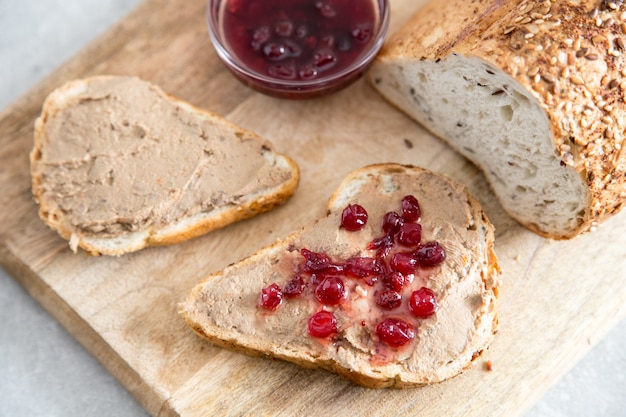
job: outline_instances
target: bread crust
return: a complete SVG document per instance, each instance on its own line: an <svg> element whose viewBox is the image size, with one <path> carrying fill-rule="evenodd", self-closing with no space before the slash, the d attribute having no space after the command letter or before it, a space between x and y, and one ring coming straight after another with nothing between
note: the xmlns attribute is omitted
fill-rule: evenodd
<svg viewBox="0 0 626 417"><path fill-rule="evenodd" d="M285 314L298 323L281 322L280 309L268 315L256 308L256 293L270 281L282 275L289 276L294 272L282 271L280 266L291 251L302 245L301 232L308 233L320 225L321 220L206 278L190 291L185 301L179 305L179 312L190 328L199 336L218 346L252 355L286 360L307 368L328 370L359 385L371 388L405 388L439 382L455 376L469 368L488 346L498 328L497 305L500 270L494 248L493 228L477 201L462 187L439 175L413 166L393 164L379 164L365 167L350 174L329 200L327 218L334 226L337 215L344 209L346 201L358 201L361 184L395 176L406 176L415 180L415 188L434 179L454 190L454 195L442 198L461 199L470 217L471 230L483 236L471 242L479 242L458 258L450 255L450 264L470 262L464 270L479 269L480 273L471 273L455 282L471 281L480 287L480 294L471 295L484 301L471 320L473 329L462 329L460 333L473 335L458 356L449 358L428 371L408 371L400 360L391 364L379 365L359 348L341 343L330 345L329 352L309 336L300 337L298 327L308 319L307 313L299 309ZM286 329L296 335L283 341L280 334L275 338L265 333L265 326ZM302 239L313 245L321 234L314 232L312 237ZM219 308L226 306L234 314L222 317ZM438 275L429 278L434 283L442 278ZM339 346L347 352L344 358L339 352ZM344 248L343 251L350 252L358 248ZM332 251L321 240L318 244ZM443 197L428 193L435 199ZM396 194L404 191L388 191ZM346 358L357 358L347 362ZM459 305L453 308L466 308ZM275 320L270 323L262 320Z"/></svg>
<svg viewBox="0 0 626 417"><path fill-rule="evenodd" d="M554 151L563 166L576 171L588 190L588 197L577 228L559 233L547 233L529 221L521 221L524 225L539 234L556 239L571 238L594 228L621 209L626 201L626 153L623 149L626 124L626 60L624 56L626 40L625 8L623 2L594 1L484 0L472 1L455 0L447 2L432 1L388 42L378 57L379 63L407 63L417 60L439 61L453 54L478 58L510 75L535 98L548 117L553 135Z"/></svg>
<svg viewBox="0 0 626 417"><path fill-rule="evenodd" d="M233 132L240 137L245 137L257 141L262 149L263 155L275 162L274 170L288 172L289 176L285 181L242 197L238 203L214 207L213 211L197 213L165 226L151 226L114 237L83 232L70 222L65 212L61 210L55 198L46 193L45 158L46 147L51 146L51 141L63 141L64 137L50 137L47 131L47 122L59 113L75 105L79 100L79 95L94 85L112 82L146 83L135 77L96 76L69 82L52 92L44 102L41 115L35 122L34 145L30 155L32 180L32 190L35 201L39 204L39 215L44 222L70 243L70 247L75 251L79 247L91 255L112 255L117 256L142 249L146 247L176 244L205 234L211 231L248 218L271 209L286 202L295 191L299 182L299 167L292 159L275 151L269 142L250 132L209 111L199 108L165 93L161 88L150 84L150 88L158 92L160 99L169 101L180 109L193 117L214 123L223 132Z"/></svg>

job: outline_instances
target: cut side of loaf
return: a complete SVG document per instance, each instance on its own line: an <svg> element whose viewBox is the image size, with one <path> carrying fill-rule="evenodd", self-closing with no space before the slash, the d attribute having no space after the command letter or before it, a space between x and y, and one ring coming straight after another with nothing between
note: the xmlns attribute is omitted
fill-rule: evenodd
<svg viewBox="0 0 626 417"><path fill-rule="evenodd" d="M256 355L278 358L306 367L332 371L360 385L376 388L390 387L401 388L439 382L457 375L469 367L490 343L497 327L498 263L493 249L494 241L493 228L476 200L461 186L440 175L417 167L393 164L366 166L348 175L330 199L327 216L209 277L194 287L178 309L188 325L200 336L219 346ZM360 230L350 230L342 222L346 211L361 206L367 214L367 220ZM410 304L415 292L432 294L437 308L417 315ZM434 245L443 248L444 257L429 261L418 256L418 252ZM419 220L405 215L404 202L413 196L419 202ZM419 242L408 240L406 231L420 229ZM398 225L383 231L383 217Z"/></svg>
<svg viewBox="0 0 626 417"><path fill-rule="evenodd" d="M286 201L296 189L299 179L299 169L291 159L275 151L270 143L216 115L169 96L158 87L135 77L99 76L69 82L51 93L44 103L42 113L35 123L34 147L31 153L32 189L42 220L67 240L74 251L79 247L94 255L119 255L151 246L179 243L267 210Z"/></svg>
<svg viewBox="0 0 626 417"><path fill-rule="evenodd" d="M571 238L594 228L621 209L626 199L626 154L623 150L626 119L623 84L626 62L620 15L625 11L622 2L586 1L494 1L469 2L454 0L449 2L431 2L391 39L380 54L369 75L373 85L391 102L481 168L505 210L523 225L544 236L559 239Z"/></svg>

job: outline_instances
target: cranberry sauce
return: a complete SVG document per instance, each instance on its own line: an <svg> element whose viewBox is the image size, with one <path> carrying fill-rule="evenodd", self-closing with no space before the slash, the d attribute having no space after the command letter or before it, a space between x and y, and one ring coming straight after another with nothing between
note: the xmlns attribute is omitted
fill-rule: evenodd
<svg viewBox="0 0 626 417"><path fill-rule="evenodd" d="M305 82L341 72L355 62L373 41L378 22L378 14L373 0L227 0L223 9L222 22L223 36L238 59L251 70L264 76L284 81Z"/></svg>
<svg viewBox="0 0 626 417"><path fill-rule="evenodd" d="M361 295L368 297L368 304L375 307L370 312L371 317L349 317L350 321L359 322L366 327L369 321L373 327L369 329L375 340L392 349L397 349L409 344L415 337L419 322L437 313L438 306L437 297L434 291L417 283L413 284L415 276L421 271L431 274L433 268L445 261L446 251L437 241L422 242L421 211L417 199L409 194L399 204L400 212L392 211L385 213L380 220L381 234L362 248L366 256L355 256L336 261L323 252L314 252L307 248L301 248L291 276L282 288L276 283L272 283L261 291L257 304L264 310L276 311L285 300L299 297L311 300L316 311L308 320L308 335L320 339L334 338L340 333L335 313L350 315L351 292L360 284L372 289L368 291L361 289ZM350 233L359 233L368 222L368 215L365 208L357 204L349 204L343 210L338 228Z"/></svg>

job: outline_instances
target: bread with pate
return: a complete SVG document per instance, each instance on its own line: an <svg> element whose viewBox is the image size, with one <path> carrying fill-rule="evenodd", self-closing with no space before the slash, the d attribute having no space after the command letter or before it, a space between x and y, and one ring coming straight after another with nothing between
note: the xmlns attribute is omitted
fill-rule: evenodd
<svg viewBox="0 0 626 417"><path fill-rule="evenodd" d="M291 159L275 151L270 143L214 114L167 95L161 88L135 77L99 76L69 82L51 93L45 101L41 115L35 122L34 147L31 153L32 191L39 206L39 214L43 221L67 240L74 251L79 247L94 255L119 255L151 246L179 243L267 210L286 201L296 189L299 179L299 168Z"/></svg>
<svg viewBox="0 0 626 417"><path fill-rule="evenodd" d="M488 346L497 328L498 264L494 249L493 228L477 201L461 186L441 175L417 167L393 164L381 164L361 168L348 176L329 200L327 216L209 277L193 288L178 310L190 327L200 336L219 346L248 353L291 361L304 367L330 370L360 385L376 388L390 387L401 388L444 381L466 370ZM416 201L417 213L404 205L410 200Z"/></svg>

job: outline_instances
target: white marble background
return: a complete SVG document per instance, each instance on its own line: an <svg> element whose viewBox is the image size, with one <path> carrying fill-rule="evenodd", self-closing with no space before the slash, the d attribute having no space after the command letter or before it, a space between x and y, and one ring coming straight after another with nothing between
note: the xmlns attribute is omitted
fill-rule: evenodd
<svg viewBox="0 0 626 417"><path fill-rule="evenodd" d="M148 415L122 386L19 286L0 268L0 417L45 417L63 416L68 417L117 416L142 417ZM120 19L138 4L140 0L0 0L0 110L2 110L55 68L78 52L90 41ZM626 417L626 320L622 322L577 365L568 373L527 413L525 417Z"/></svg>

